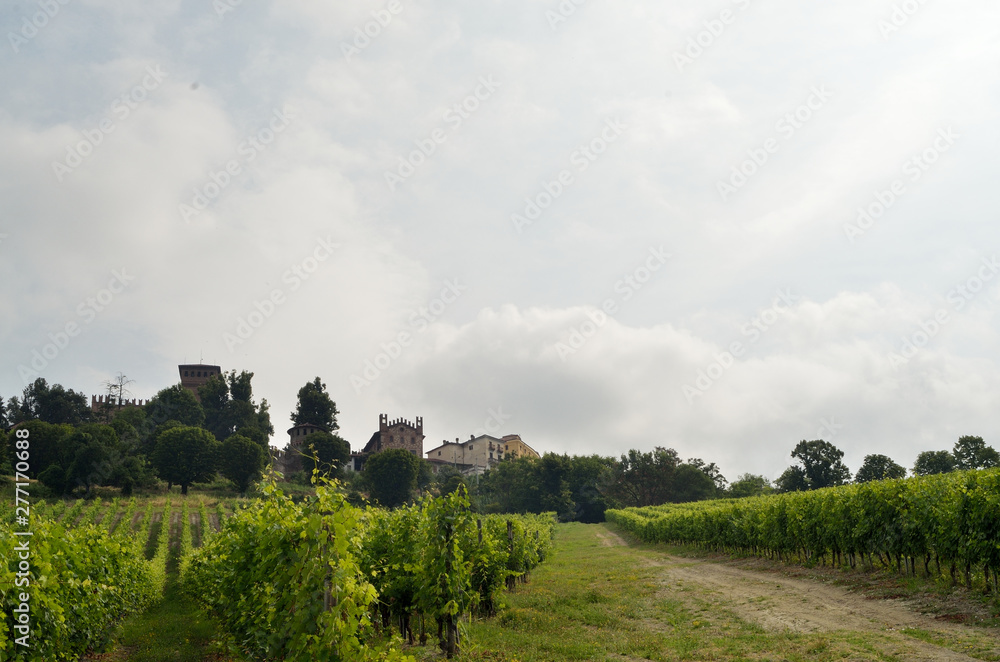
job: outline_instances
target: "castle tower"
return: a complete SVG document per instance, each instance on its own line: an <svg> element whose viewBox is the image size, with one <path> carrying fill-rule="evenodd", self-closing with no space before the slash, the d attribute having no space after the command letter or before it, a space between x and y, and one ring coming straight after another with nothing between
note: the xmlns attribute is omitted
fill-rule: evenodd
<svg viewBox="0 0 1000 662"><path fill-rule="evenodd" d="M197 364L178 365L182 386L192 392L198 398L198 388L203 385L213 376L222 375L221 366Z"/></svg>
<svg viewBox="0 0 1000 662"><path fill-rule="evenodd" d="M409 451L418 457L423 457L423 444L424 438L422 417L418 417L412 422L401 418L390 420L386 414L379 414L379 430L374 433L362 452L366 454L377 452L391 448L399 448Z"/></svg>

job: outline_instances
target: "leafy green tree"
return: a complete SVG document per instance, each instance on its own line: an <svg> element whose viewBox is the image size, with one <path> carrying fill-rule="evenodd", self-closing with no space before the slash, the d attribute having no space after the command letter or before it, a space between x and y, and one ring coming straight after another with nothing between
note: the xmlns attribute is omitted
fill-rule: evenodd
<svg viewBox="0 0 1000 662"><path fill-rule="evenodd" d="M318 456L320 472L326 473L344 466L350 458L350 443L340 437L326 432L313 432L304 438L302 444L303 455L302 460L304 470L311 475L315 466L313 452Z"/></svg>
<svg viewBox="0 0 1000 662"><path fill-rule="evenodd" d="M109 458L109 450L101 441L86 433L77 433L81 437L76 446L72 461L66 473L66 485L71 489L74 484L85 488L87 498L91 494L93 486L101 484L110 477Z"/></svg>
<svg viewBox="0 0 1000 662"><path fill-rule="evenodd" d="M21 399L12 398L7 413L12 423L16 423L31 420L38 420L53 424L67 424L74 425L90 421L92 414L88 400L84 394L65 389L61 384L55 384L50 387L44 378L38 378L23 390Z"/></svg>
<svg viewBox="0 0 1000 662"><path fill-rule="evenodd" d="M256 441L266 450L270 436L274 434L274 429L270 420L269 409L266 399L262 400L260 405L255 404L253 400L252 380L254 373L245 370L238 373L234 369L230 372L214 376L198 389L199 397L206 414L204 427L210 431L220 440L225 439L237 433Z"/></svg>
<svg viewBox="0 0 1000 662"><path fill-rule="evenodd" d="M219 455L219 465L222 475L233 482L240 493L246 493L252 483L260 478L267 461L264 452L258 444L248 438L238 435L233 435L222 443Z"/></svg>
<svg viewBox="0 0 1000 662"><path fill-rule="evenodd" d="M679 464L673 475L673 493L671 497L671 502L680 503L704 500L713 498L716 494L718 488L713 478L700 467L689 463Z"/></svg>
<svg viewBox="0 0 1000 662"><path fill-rule="evenodd" d="M810 490L846 484L851 479L850 471L842 461L844 453L829 442L822 440L807 441L803 440L797 444L791 453L792 457L797 459L801 462L805 480L805 488Z"/></svg>
<svg viewBox="0 0 1000 662"><path fill-rule="evenodd" d="M162 390L155 395L145 407L146 416L156 427L169 420L175 420L185 426L201 427L205 421L205 411L194 395L187 389L178 384Z"/></svg>
<svg viewBox="0 0 1000 662"><path fill-rule="evenodd" d="M981 436L961 436L954 446L952 453L955 459L956 468L960 470L970 470L995 467L1000 466L1000 454L993 448L987 445Z"/></svg>
<svg viewBox="0 0 1000 662"><path fill-rule="evenodd" d="M68 484L65 471L59 464L52 464L39 474L38 480L56 495L62 495L68 492Z"/></svg>
<svg viewBox="0 0 1000 662"><path fill-rule="evenodd" d="M713 481L716 489L715 493L724 492L728 483L715 462L707 463L699 458L690 458L687 463L701 471Z"/></svg>
<svg viewBox="0 0 1000 662"><path fill-rule="evenodd" d="M605 492L623 506L643 506L658 505L671 502L673 498L673 476L681 460L675 450L656 446L652 452L646 453L633 449L622 455L620 460L614 467Z"/></svg>
<svg viewBox="0 0 1000 662"><path fill-rule="evenodd" d="M947 473L955 470L956 466L955 457L948 451L943 450L939 451L929 451L921 452L917 457L913 469L913 473L918 476L932 475L936 474Z"/></svg>
<svg viewBox="0 0 1000 662"><path fill-rule="evenodd" d="M326 386L318 376L311 382L307 382L298 392L296 410L290 414L295 425L312 424L321 427L330 432L334 432L339 429L336 417L339 413L335 403L326 391Z"/></svg>
<svg viewBox="0 0 1000 662"><path fill-rule="evenodd" d="M729 487L728 494L731 498L742 498L754 496L758 496L771 493L774 489L769 479L762 475L756 475L748 473L744 473L737 478Z"/></svg>
<svg viewBox="0 0 1000 662"><path fill-rule="evenodd" d="M534 480L534 458L520 458L502 462L486 471L480 479L479 486L480 497L483 502L483 509L487 512L517 513L540 512L537 493L539 489Z"/></svg>
<svg viewBox="0 0 1000 662"><path fill-rule="evenodd" d="M13 462L13 453L14 449L12 443L4 429L0 428L0 475L11 475L14 473ZM0 409L3 409L3 401L0 397Z"/></svg>
<svg viewBox="0 0 1000 662"><path fill-rule="evenodd" d="M63 466L63 450L65 446L65 439L74 433L73 426L63 424L59 425L47 423L39 420L30 420L18 424L17 428L24 428L29 431L31 460L28 474L30 478L38 478L43 471L53 464Z"/></svg>
<svg viewBox="0 0 1000 662"><path fill-rule="evenodd" d="M7 410L7 406L2 396L0 396L0 430L5 430L13 424L8 418Z"/></svg>
<svg viewBox="0 0 1000 662"><path fill-rule="evenodd" d="M373 499L383 506L389 508L397 507L407 502L415 489L420 459L405 449L389 449L370 456L365 462L363 471Z"/></svg>
<svg viewBox="0 0 1000 662"><path fill-rule="evenodd" d="M799 466L789 466L775 482L775 486L778 491L783 493L799 491L804 491L810 489L808 479L804 469Z"/></svg>
<svg viewBox="0 0 1000 662"><path fill-rule="evenodd" d="M539 501L538 508L540 512L555 512L561 521L571 521L575 515L575 507L566 476L568 476L568 457L550 453L546 453L541 459L533 464L537 478L536 483L539 487Z"/></svg>
<svg viewBox="0 0 1000 662"><path fill-rule="evenodd" d="M190 484L209 481L216 475L216 463L218 442L210 432L201 428L192 426L180 426L170 428L162 432L157 439L152 461L160 478L181 485L182 493L186 495Z"/></svg>
<svg viewBox="0 0 1000 662"><path fill-rule="evenodd" d="M572 456L567 458L568 472L566 478L575 507L575 520L586 523L596 523L605 521L605 511L609 506L608 500L601 488L609 481L616 459L609 457L603 457L595 454L588 456Z"/></svg>
<svg viewBox="0 0 1000 662"><path fill-rule="evenodd" d="M871 454L865 456L863 463L856 475L855 482L860 483L886 479L897 479L906 477L906 469L895 462L885 455L877 454Z"/></svg>
<svg viewBox="0 0 1000 662"><path fill-rule="evenodd" d="M462 489L469 490L469 484L465 480L465 476L459 473L450 474L441 485L441 494L452 494Z"/></svg>

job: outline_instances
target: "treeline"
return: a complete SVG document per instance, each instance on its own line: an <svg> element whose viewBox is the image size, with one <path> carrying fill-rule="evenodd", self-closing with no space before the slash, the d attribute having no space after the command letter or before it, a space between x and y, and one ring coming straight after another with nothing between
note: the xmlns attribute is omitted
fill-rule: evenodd
<svg viewBox="0 0 1000 662"><path fill-rule="evenodd" d="M562 521L600 522L604 520L604 510L700 501L723 498L738 498L804 491L906 477L907 470L884 455L868 454L854 477L842 460L844 452L825 440L803 441L792 448L791 457L797 461L774 482L761 475L743 474L730 484L715 465L694 457L683 463L675 450L661 447L645 453L633 449L619 457L557 455L549 453L538 459L523 459L500 463L478 478L461 476L456 470L441 470L436 479L438 488L447 491L462 482L469 488L474 507L483 512L539 513L556 512ZM919 476L1000 466L1000 455L979 436L962 436L950 451L929 451L919 454L912 473Z"/></svg>
<svg viewBox="0 0 1000 662"><path fill-rule="evenodd" d="M695 458L683 462L673 449L658 447L650 452L630 451L619 458L598 456L573 456L548 453L539 459L527 458L501 462L481 476L462 476L455 469L446 468L439 471L435 482L446 492L462 484L467 485L474 509L486 513L532 513L555 512L561 521L601 522L607 508L677 503L728 496L727 482L715 464Z"/></svg>
<svg viewBox="0 0 1000 662"><path fill-rule="evenodd" d="M266 399L255 404L252 392L252 372L235 370L213 378L200 388L197 397L179 384L161 390L144 406L129 406L125 391L128 380L122 376L108 385L109 396L100 410L92 410L85 395L56 384L51 386L41 377L24 389L22 395L0 404L0 473L11 473L13 430L23 428L30 432L31 450L29 477L39 480L57 494L89 493L97 486L119 487L126 496L138 487L152 487L158 479L181 486L185 494L190 483L211 481L220 472L243 491L259 477L268 460L268 441L274 431Z"/></svg>

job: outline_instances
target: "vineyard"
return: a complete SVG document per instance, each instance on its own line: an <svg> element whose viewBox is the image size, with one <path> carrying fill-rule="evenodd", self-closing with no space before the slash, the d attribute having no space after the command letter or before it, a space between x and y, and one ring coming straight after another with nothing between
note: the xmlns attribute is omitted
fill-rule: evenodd
<svg viewBox="0 0 1000 662"><path fill-rule="evenodd" d="M333 484L319 484L315 496L296 503L270 483L262 499L220 501L212 507L202 499L57 501L32 504L29 585L17 584L19 539L12 535L13 508L0 505L0 597L6 621L0 631L0 660L77 660L85 651L105 648L115 626L133 614L141 613L162 598L170 563L184 591L216 617L232 650L248 659L412 660L400 651L403 637L411 644L426 644L431 628L449 657L459 649L459 620L463 614L492 614L502 602L500 593L541 562L549 548L554 520L544 516L474 516L464 495L453 494L392 511L350 506ZM30 590L30 649L17 647L20 592Z"/></svg>
<svg viewBox="0 0 1000 662"><path fill-rule="evenodd" d="M822 564L893 568L896 572L938 577L946 572L954 584L961 577L967 587L979 586L996 594L1000 561L1000 469L958 472L906 479L881 481L818 490L748 498L607 511L607 521L647 542L694 544L711 550Z"/></svg>

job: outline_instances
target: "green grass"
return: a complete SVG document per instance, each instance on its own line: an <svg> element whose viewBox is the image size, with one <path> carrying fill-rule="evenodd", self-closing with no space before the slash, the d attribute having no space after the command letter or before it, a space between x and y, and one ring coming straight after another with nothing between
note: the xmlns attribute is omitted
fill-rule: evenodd
<svg viewBox="0 0 1000 662"><path fill-rule="evenodd" d="M105 659L135 662L190 662L231 660L235 658L224 655L218 642L219 634L214 623L182 590L176 578L176 572L171 572L168 578L163 600L142 614L125 622L120 630L115 651Z"/></svg>

